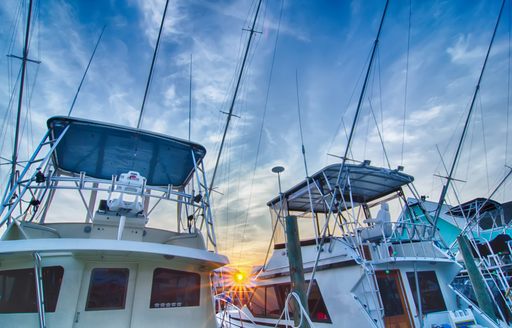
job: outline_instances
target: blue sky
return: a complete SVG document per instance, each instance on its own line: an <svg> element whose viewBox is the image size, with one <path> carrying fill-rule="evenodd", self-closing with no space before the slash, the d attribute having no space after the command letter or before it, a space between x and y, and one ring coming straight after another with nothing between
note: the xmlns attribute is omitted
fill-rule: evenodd
<svg viewBox="0 0 512 328"><path fill-rule="evenodd" d="M216 185L224 195L215 194L214 204L220 252L227 253L235 263L252 264L262 261L271 234L270 220L265 203L277 193L276 178L269 171L275 165L284 165L283 188L290 187L305 176L300 149L295 80L297 71L308 169L313 172L334 161L327 153L342 155L346 143L342 121L350 125L361 86L361 79L384 6L384 1L285 1L279 26L281 1L265 1L257 27L258 31L235 111L240 118L233 118ZM437 144L447 162L451 161L498 13L501 1L442 1L397 0L391 1L353 148L355 159L370 159L374 165L385 165L377 130L370 111L371 103L393 168L403 163L406 173L414 175L418 191L436 201L443 182L432 174L444 174L436 148ZM42 61L39 67L29 64L30 113L22 149L24 157L43 132L47 116L66 114L102 26L107 27L74 110L74 116L135 126L164 5L163 0L93 1L70 1L46 0L36 2L38 22L35 26L29 57ZM254 0L218 1L171 0L142 127L186 139L188 131L189 60L193 55L193 103L192 140L207 146L207 167L212 169L225 120L220 111L227 111L236 72L248 34L241 29L249 26L255 7ZM510 135L507 131L510 9L507 4L485 75L456 177L468 182L457 185L463 202L479 195L486 197L505 173L505 163L510 164ZM21 28L10 47L19 1L0 1L0 18L3 23L0 32L0 109L13 121L8 102L20 62L5 57L7 53L21 54ZM12 126L7 125L2 134L2 156L9 154ZM511 201L510 183L495 198L499 201ZM270 88L269 77L278 27L279 35ZM405 98L405 141L402 161L403 116ZM261 125L262 137L258 158L256 152ZM262 125L267 89L269 90L265 119ZM408 53L409 17L411 3L410 44ZM159 226L165 218L151 219ZM6 172L2 166L1 176L5 180Z"/></svg>

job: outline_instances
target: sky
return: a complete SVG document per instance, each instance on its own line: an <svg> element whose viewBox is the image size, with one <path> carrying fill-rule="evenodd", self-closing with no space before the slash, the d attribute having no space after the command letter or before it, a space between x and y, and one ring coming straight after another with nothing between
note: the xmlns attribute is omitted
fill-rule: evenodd
<svg viewBox="0 0 512 328"><path fill-rule="evenodd" d="M303 0L264 0L234 111L217 177L212 203L219 251L229 256L233 266L254 265L263 262L271 234L271 224L266 202L278 194L277 179L270 169L278 164L286 168L282 176L283 190L292 187L306 176L302 155L298 105L300 110L307 167L310 174L338 160L327 154L342 155L347 143L346 132L350 127L385 1ZM418 192L436 201L444 181L434 174L446 175L441 160L451 164L502 1L391 0L387 14L352 146L352 158L359 160L370 159L375 166L387 166L379 136L380 131L391 167L404 166L406 173L413 175ZM136 127L164 5L164 0L83 1L37 0L29 57L41 62L28 64L28 92L24 102L23 135L20 157L25 159L44 132L46 119L51 116L67 114L100 31L107 26L76 103L72 116ZM192 105L191 139L207 147L206 168L212 173L229 106L256 5L255 0L171 0L168 11L141 128L187 139L188 135L190 64L192 56ZM488 197L511 166L510 105L510 27L511 7L507 2L483 79L455 176L459 199L465 201L478 197ZM6 55L21 55L25 1L7 0L0 2L0 71L1 155L10 158L15 101L10 103L20 65L20 61ZM501 202L512 200L508 181L493 198ZM150 224L164 226L168 217L150 218ZM0 176L5 184L7 166L1 165ZM451 191L447 201L453 205L456 201Z"/></svg>

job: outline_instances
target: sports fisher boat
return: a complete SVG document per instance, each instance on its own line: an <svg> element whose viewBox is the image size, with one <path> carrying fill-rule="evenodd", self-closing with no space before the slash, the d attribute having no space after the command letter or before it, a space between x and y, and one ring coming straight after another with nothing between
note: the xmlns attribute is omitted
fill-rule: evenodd
<svg viewBox="0 0 512 328"><path fill-rule="evenodd" d="M1 223L5 230L0 241L0 327L145 327L184 327L216 327L209 273L228 263L227 257L217 254L207 183L203 163L205 148L199 144L138 129L70 117L52 117L47 122L48 129L35 151L16 178L13 186L6 189L1 206ZM153 220L161 228L148 227ZM77 201L72 201L72 194L76 195Z"/></svg>
<svg viewBox="0 0 512 328"><path fill-rule="evenodd" d="M437 223L438 233L445 243L446 250L456 255L456 260L464 266L464 260L459 251L458 235L463 235L467 237L476 265L482 277L486 288L490 293L496 318L510 325L512 321L512 295L510 294L512 278L512 237L511 218L512 202L500 203L491 199L477 198L459 205L451 206L443 204ZM474 287L465 267L454 279L451 283L451 287L457 292L462 299L475 309L478 305ZM409 198L408 205L411 211L417 212L421 206L432 216L435 215L438 203L423 199L419 200ZM418 215L417 220L427 223L427 217ZM408 216L404 216L407 220L411 220Z"/></svg>
<svg viewBox="0 0 512 328"><path fill-rule="evenodd" d="M460 265L442 250L442 243L432 225L423 221L400 219L406 212L409 217L429 215L420 205L415 212L408 208L405 194L406 190L414 196L418 196L413 184L413 177L402 172L401 168L394 170L371 166L369 160L359 164L334 164L326 167L268 202L273 224L273 253L255 279L254 293L248 304L239 311L231 310L224 326L265 327L284 327L293 326L293 321L287 320L285 311L292 311L293 307L286 304L290 290L290 273L285 241L284 226L285 217L292 215L297 217L307 292L308 317L315 327L446 327L476 326L493 327L498 326L477 308L471 309L463 302L459 302L456 293L448 286L461 269ZM397 220L392 220L391 212L397 212Z"/></svg>

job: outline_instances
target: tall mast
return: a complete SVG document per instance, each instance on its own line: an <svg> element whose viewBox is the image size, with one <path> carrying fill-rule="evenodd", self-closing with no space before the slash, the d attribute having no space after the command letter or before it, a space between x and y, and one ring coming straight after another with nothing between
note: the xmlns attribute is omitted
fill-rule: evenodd
<svg viewBox="0 0 512 328"><path fill-rule="evenodd" d="M480 74L472 99L471 103L466 119L462 134L459 140L458 146L455 155L446 183L443 187L438 204L435 214L433 223L435 227L439 217L451 180L453 180L453 176L465 138L469 124L471 116L476 100L480 87L481 82L492 47L502 14L505 3L505 0L503 0L489 46L486 55Z"/></svg>
<svg viewBox="0 0 512 328"><path fill-rule="evenodd" d="M10 188L14 187L16 180L16 171L18 158L18 154L21 114L23 94L26 71L26 66L28 59L29 45L29 41L30 25L32 13L32 6L33 0L29 0L28 16L27 18L25 34L24 45L22 60L22 69L20 83L18 103L15 131L13 151L12 158L12 164L10 182Z"/></svg>
<svg viewBox="0 0 512 328"><path fill-rule="evenodd" d="M227 114L227 118L220 146L215 165L212 177L209 188L210 193L213 188L218 167L226 136L232 116L233 116L233 111L237 96L244 70L250 47L255 32L255 25L257 21L258 16L262 0L259 0L254 18L252 24L248 41L246 46L244 55L241 67L239 73L234 93L231 102L229 111Z"/></svg>

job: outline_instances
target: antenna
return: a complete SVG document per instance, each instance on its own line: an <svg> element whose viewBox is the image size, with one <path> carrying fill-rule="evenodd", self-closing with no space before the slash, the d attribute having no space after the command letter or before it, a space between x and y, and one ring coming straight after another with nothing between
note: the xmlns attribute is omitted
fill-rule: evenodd
<svg viewBox="0 0 512 328"><path fill-rule="evenodd" d="M96 51L101 39L106 27L106 25L104 25L97 41L84 73L80 82L78 88L76 92L70 108L67 116L69 117L71 114L74 108L74 106L83 83L87 74L92 61L95 55Z"/></svg>
<svg viewBox="0 0 512 328"><path fill-rule="evenodd" d="M305 149L303 135L302 123L300 106L299 91L298 72L296 69L296 88L297 108L299 121L299 125L301 141L301 147L304 165L306 177L306 181L308 192L309 203L312 215L312 219L314 228L315 236L315 242L318 248L319 230L318 223L315 219L315 213L311 194L308 169Z"/></svg>
<svg viewBox="0 0 512 328"><path fill-rule="evenodd" d="M284 172L285 168L281 166L276 166L271 169L272 172L278 175L278 184L279 192L280 196L282 194L281 183L280 177L280 173Z"/></svg>
<svg viewBox="0 0 512 328"><path fill-rule="evenodd" d="M145 104L149 90L150 85L151 81L157 54L158 52L160 41L161 36L165 19L168 6L169 2L169 0L167 0L165 6L161 22L157 40L155 48L153 55L152 61L149 74L147 81L144 95L143 100L140 111L140 113L137 125L137 129L139 129L141 125L144 111Z"/></svg>

